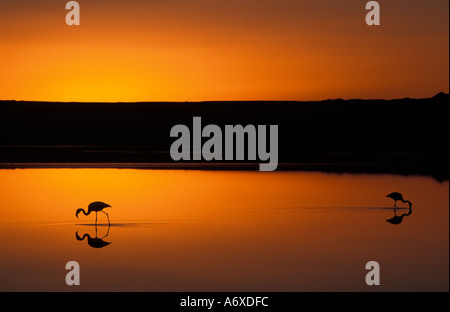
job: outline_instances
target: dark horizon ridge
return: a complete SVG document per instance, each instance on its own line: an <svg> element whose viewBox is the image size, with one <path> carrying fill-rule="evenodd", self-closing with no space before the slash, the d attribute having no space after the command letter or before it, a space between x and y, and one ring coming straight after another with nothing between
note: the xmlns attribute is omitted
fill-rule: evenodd
<svg viewBox="0 0 450 312"><path fill-rule="evenodd" d="M387 99L383 98L352 98L348 99L338 98L331 98L319 100L262 100L264 99L256 100L258 99L250 100L207 100L193 101L189 100L175 101L168 101L164 100L154 101L90 101L53 101L17 100L0 100L0 102L21 102L44 103L64 103L75 104L73 103L82 104L125 104L154 103L217 103L252 102L250 103L259 102L297 102L301 103L310 102L338 101L396 101L409 99L410 100L417 100L432 99L441 96L449 96L450 94L442 91L431 97L407 97Z"/></svg>
<svg viewBox="0 0 450 312"><path fill-rule="evenodd" d="M174 139L170 137L170 128L181 123L192 129L193 116L201 117L202 127L208 124L215 124L223 129L224 125L279 125L279 164L289 168L359 172L395 172L425 174L448 179L448 154L447 144L449 95L441 92L431 98L419 99L408 98L393 100L326 100L313 102L280 101L190 102L161 102L107 103L90 104L50 102L0 101L0 163L5 168L14 164L41 163L47 164L90 163L134 163L153 164L176 163L171 159L169 151ZM219 166L222 161L212 162L201 161L186 163L207 167L211 164Z"/></svg>

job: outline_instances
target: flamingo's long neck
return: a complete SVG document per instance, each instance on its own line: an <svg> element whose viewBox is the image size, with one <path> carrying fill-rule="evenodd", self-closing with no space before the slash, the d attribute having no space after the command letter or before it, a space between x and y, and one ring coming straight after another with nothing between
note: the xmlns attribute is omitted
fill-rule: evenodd
<svg viewBox="0 0 450 312"><path fill-rule="evenodd" d="M83 241L87 236L88 240L91 239L90 235L86 233L81 237L78 235L78 231L76 234L76 239L80 241Z"/></svg>
<svg viewBox="0 0 450 312"><path fill-rule="evenodd" d="M412 203L408 200L402 200L403 203L408 203L410 208L412 207Z"/></svg>
<svg viewBox="0 0 450 312"><path fill-rule="evenodd" d="M78 210L77 208L76 215L77 217L79 213L82 212L83 212L83 214L87 216L87 214L88 216L91 212L89 209L87 213L83 208L79 208Z"/></svg>

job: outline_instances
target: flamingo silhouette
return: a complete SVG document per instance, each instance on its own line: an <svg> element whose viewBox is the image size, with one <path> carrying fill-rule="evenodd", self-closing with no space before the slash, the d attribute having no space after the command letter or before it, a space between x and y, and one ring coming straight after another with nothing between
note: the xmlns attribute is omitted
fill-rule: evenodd
<svg viewBox="0 0 450 312"><path fill-rule="evenodd" d="M108 236L109 232L109 227L108 225L108 230L106 234L106 235L101 238L98 238L97 235L97 226L95 226L95 237L93 238L87 233L85 233L81 238L78 234L78 230L75 234L76 238L79 241L83 241L87 236L87 239L88 245L94 248L102 248L110 244L111 244L111 242L107 242L103 240L104 238Z"/></svg>
<svg viewBox="0 0 450 312"><path fill-rule="evenodd" d="M106 214L108 219L108 223L110 226L110 222L108 214L104 211L103 210L104 208L111 207L111 206L105 203L100 201L95 201L97 202L93 202L88 205L88 209L87 213L83 208L80 208L76 210L76 216L78 219L78 214L81 212L83 212L86 216L90 214L91 212L95 212L96 214L95 224L97 224L97 213L100 211Z"/></svg>
<svg viewBox="0 0 450 312"><path fill-rule="evenodd" d="M404 203L408 203L410 208L412 207L412 203L408 200L404 200L402 194L398 192L395 192L388 194L386 197L390 198L394 200L394 209L397 208L396 202L398 201L402 201Z"/></svg>
<svg viewBox="0 0 450 312"><path fill-rule="evenodd" d="M395 225L399 224L403 222L403 218L412 214L412 209L410 205L409 210L409 212L407 213L402 214L401 216L397 216L395 207L394 210L394 217L391 218L386 220L388 222Z"/></svg>

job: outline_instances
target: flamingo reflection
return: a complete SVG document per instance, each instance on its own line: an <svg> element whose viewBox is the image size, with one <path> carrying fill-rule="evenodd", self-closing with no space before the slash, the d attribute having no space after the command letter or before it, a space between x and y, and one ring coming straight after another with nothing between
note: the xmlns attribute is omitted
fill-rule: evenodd
<svg viewBox="0 0 450 312"><path fill-rule="evenodd" d="M107 242L103 240L104 238L108 236L110 227L109 225L108 228L106 235L100 238L97 237L97 226L95 223L95 237L93 238L87 233L85 233L81 238L78 234L78 230L75 235L77 240L79 241L83 241L87 236L87 239L88 245L94 248L102 248L110 244L111 244L111 242Z"/></svg>
<svg viewBox="0 0 450 312"><path fill-rule="evenodd" d="M408 213L405 213L400 216L397 215L397 209L394 208L394 217L391 218L386 220L388 222L395 225L399 224L403 222L404 217L408 216L412 214L412 209L410 206L409 209Z"/></svg>

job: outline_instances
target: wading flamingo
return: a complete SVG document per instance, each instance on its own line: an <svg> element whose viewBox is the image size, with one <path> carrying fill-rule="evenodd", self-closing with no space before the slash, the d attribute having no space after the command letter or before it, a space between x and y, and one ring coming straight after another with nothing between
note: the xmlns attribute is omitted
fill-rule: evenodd
<svg viewBox="0 0 450 312"><path fill-rule="evenodd" d="M91 212L95 212L96 214L95 224L97 224L97 213L100 211L106 214L108 219L108 223L110 226L110 222L108 214L104 211L102 210L105 208L111 207L111 206L103 202L97 201L89 204L87 213L83 208L80 208L76 210L76 216L78 219L78 214L81 212L83 212L86 216L90 214Z"/></svg>

